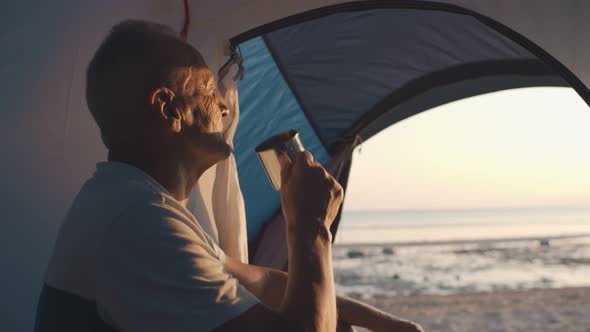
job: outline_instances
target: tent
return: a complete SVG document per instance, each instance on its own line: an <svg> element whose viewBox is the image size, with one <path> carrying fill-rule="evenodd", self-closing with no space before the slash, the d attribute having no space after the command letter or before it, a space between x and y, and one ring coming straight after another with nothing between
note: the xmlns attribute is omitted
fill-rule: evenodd
<svg viewBox="0 0 590 332"><path fill-rule="evenodd" d="M196 0L188 1L138 0L125 1L101 0L84 1L60 0L49 2L14 1L2 13L1 87L4 117L1 126L3 155L2 228L2 299L0 326L9 331L31 330L43 274L62 218L82 182L92 174L95 162L106 157L97 129L86 108L84 97L84 68L111 25L128 18L151 20L187 30L189 42L199 49L214 72L219 69L224 92L233 110L226 135L235 144L235 157L205 173L190 204L200 221L207 223L224 250L260 264L284 268L285 260L277 193L268 184L254 154L254 146L268 136L284 129L298 128L305 145L344 185L347 180L352 148L359 142L410 116L448 102L497 90L533 86L571 86L589 104L590 63L590 43L584 33L590 26L585 14L590 13L590 3L582 1L520 0L452 0L437 2L409 1L370 1L306 0L290 1Z"/></svg>

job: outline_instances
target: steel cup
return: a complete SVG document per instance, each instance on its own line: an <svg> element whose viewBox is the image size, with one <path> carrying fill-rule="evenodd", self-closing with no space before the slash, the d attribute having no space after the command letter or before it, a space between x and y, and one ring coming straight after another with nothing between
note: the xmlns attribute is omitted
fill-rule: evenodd
<svg viewBox="0 0 590 332"><path fill-rule="evenodd" d="M293 162L297 153L299 152L306 151L301 141L297 130L288 130L273 136L258 145L255 150L259 159L274 190L279 191L281 187L281 166L279 160L280 153L286 154L291 162Z"/></svg>

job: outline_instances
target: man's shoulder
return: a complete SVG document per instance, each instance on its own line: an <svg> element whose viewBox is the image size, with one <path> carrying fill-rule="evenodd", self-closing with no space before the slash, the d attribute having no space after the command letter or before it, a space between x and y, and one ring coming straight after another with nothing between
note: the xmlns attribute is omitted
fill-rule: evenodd
<svg viewBox="0 0 590 332"><path fill-rule="evenodd" d="M166 199L163 193L153 189L145 182L134 180L116 181L106 182L91 178L84 184L72 203L62 225L61 233L81 233L85 229L91 231L83 233L93 237L99 236L114 225L125 227L129 222L133 222L135 218L129 218L124 224L116 221L125 215L139 217L154 217L165 215L171 215L171 212L166 210L163 203Z"/></svg>
<svg viewBox="0 0 590 332"><path fill-rule="evenodd" d="M102 211L107 210L122 210L129 206L142 204L147 205L152 202L159 202L163 200L164 193L156 189L147 181L136 180L136 179L112 181L105 181L99 178L91 178L84 184L74 200L72 208L80 207L89 210L95 208Z"/></svg>
<svg viewBox="0 0 590 332"><path fill-rule="evenodd" d="M99 251L116 252L117 255L124 251L130 246L140 248L148 256L161 255L163 250L170 250L177 247L177 253L180 254L188 250L200 257L210 257L223 262L225 258L221 250L202 228L191 214L181 207L179 203L168 195L163 195L137 201L133 204L128 206L107 226Z"/></svg>
<svg viewBox="0 0 590 332"><path fill-rule="evenodd" d="M70 234L79 239L82 233L88 240L97 241L97 245L106 239L110 241L113 236L143 237L150 238L163 238L167 235L180 234L198 241L204 241L208 246L213 246L213 241L207 235L194 216L163 188L149 179L103 179L91 178L83 186L73 203L60 231L64 237L72 238Z"/></svg>
<svg viewBox="0 0 590 332"><path fill-rule="evenodd" d="M165 194L162 190L154 185L151 181L138 179L113 179L109 181L99 178L91 178L84 185L80 193L86 193L92 195L115 197L117 200L132 201L144 201L159 200Z"/></svg>
<svg viewBox="0 0 590 332"><path fill-rule="evenodd" d="M168 193L155 190L141 183L127 183L117 190L116 196L122 197L126 197L126 203L118 208L118 212L107 227L112 231L116 232L135 233L139 232L146 233L158 233L163 235L169 233L185 233L189 232L200 237L205 237L204 232L193 215Z"/></svg>
<svg viewBox="0 0 590 332"><path fill-rule="evenodd" d="M123 220L128 226L146 226L156 224L167 223L169 224L178 222L184 224L192 224L192 218L178 208L181 206L174 204L167 195L161 195L157 196L151 195L147 195L144 197L140 197L123 209L117 218L120 221L116 223L120 225Z"/></svg>
<svg viewBox="0 0 590 332"><path fill-rule="evenodd" d="M127 223L134 222L131 218L122 223L118 218L127 211L135 210L144 215L143 211L150 209L153 204L162 201L162 195L150 189L138 181L99 181L95 178L90 178L83 186L72 202L58 232L46 277L47 282L54 286L72 291L76 294L92 298L93 272L93 266L99 248L114 225L121 231L126 231L134 228ZM77 266L76 274L72 272L71 266ZM72 255L73 251L77 255Z"/></svg>

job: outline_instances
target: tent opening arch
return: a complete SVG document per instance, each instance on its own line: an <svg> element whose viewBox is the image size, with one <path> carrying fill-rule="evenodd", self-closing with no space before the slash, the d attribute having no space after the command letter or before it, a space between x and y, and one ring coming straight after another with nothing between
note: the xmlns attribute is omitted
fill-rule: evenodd
<svg viewBox="0 0 590 332"><path fill-rule="evenodd" d="M264 176L252 148L263 139L280 131L293 128L299 129L304 143L320 162L326 165L347 145L350 152L355 144L402 120L424 111L449 102L496 91L535 86L571 86L588 104L590 92L575 75L548 53L525 37L493 19L461 7L440 3L416 1L361 1L328 6L288 17L250 30L230 39L233 50L240 59L242 80L237 83L240 99L241 119L235 138L236 158L246 209L251 256L259 264L266 259L256 259L256 252L269 251L262 243L274 235L264 235L279 212L279 196L262 180ZM338 175L340 182L346 185L351 156L339 159ZM338 219L332 229L337 231Z"/></svg>

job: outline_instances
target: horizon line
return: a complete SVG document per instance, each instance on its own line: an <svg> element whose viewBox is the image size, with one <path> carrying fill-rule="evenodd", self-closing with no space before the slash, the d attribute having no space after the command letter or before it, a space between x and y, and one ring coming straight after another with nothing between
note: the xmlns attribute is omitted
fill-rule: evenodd
<svg viewBox="0 0 590 332"><path fill-rule="evenodd" d="M524 210L547 209L590 209L590 204L580 204L578 205L553 205L531 206L512 206L514 207L507 206L485 207L453 207L445 208L447 207L439 208L407 208L403 209L399 208L387 209L389 208L363 209L352 209L348 210L344 209L342 213L351 212L355 213L358 212L375 212L373 213L382 212L440 212L463 211L490 211L507 210L505 211L514 210Z"/></svg>

